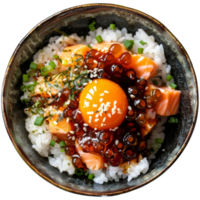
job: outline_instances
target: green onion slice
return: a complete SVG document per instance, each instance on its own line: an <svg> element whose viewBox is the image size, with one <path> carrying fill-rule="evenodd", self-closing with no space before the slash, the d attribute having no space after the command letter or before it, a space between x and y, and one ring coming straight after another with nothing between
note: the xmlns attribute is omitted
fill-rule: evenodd
<svg viewBox="0 0 200 200"><path fill-rule="evenodd" d="M35 71L33 70L29 70L28 74L30 78L31 77L35 76Z"/></svg>
<svg viewBox="0 0 200 200"><path fill-rule="evenodd" d="M25 92L27 87L26 85L22 85L20 88L22 92Z"/></svg>
<svg viewBox="0 0 200 200"><path fill-rule="evenodd" d="M115 29L116 27L117 26L113 23L110 24L110 29Z"/></svg>
<svg viewBox="0 0 200 200"><path fill-rule="evenodd" d="M60 141L59 144L61 148L64 148L66 145L65 141Z"/></svg>
<svg viewBox="0 0 200 200"><path fill-rule="evenodd" d="M44 121L44 117L37 117L35 120L34 125L39 126L41 126L42 125Z"/></svg>
<svg viewBox="0 0 200 200"><path fill-rule="evenodd" d="M23 74L22 76L23 82L28 82L29 81L29 77L28 74Z"/></svg>
<svg viewBox="0 0 200 200"><path fill-rule="evenodd" d="M173 83L170 83L170 87L173 89L176 89L177 85Z"/></svg>
<svg viewBox="0 0 200 200"><path fill-rule="evenodd" d="M91 49L93 48L89 45L87 46Z"/></svg>
<svg viewBox="0 0 200 200"><path fill-rule="evenodd" d="M37 68L37 64L36 64L32 62L31 61L30 68L31 69L36 70Z"/></svg>
<svg viewBox="0 0 200 200"><path fill-rule="evenodd" d="M37 108L42 106L42 103L40 101L36 101L38 102L35 102L34 107Z"/></svg>
<svg viewBox="0 0 200 200"><path fill-rule="evenodd" d="M134 42L133 40L127 40L123 43L127 50L131 50L133 48Z"/></svg>
<svg viewBox="0 0 200 200"><path fill-rule="evenodd" d="M151 149L155 150L153 152L159 149L161 146L160 144L155 143L150 145Z"/></svg>
<svg viewBox="0 0 200 200"><path fill-rule="evenodd" d="M168 121L168 123L173 124L177 124L178 123L178 119L174 117L170 117Z"/></svg>
<svg viewBox="0 0 200 200"><path fill-rule="evenodd" d="M65 152L65 149L61 149L60 152Z"/></svg>
<svg viewBox="0 0 200 200"><path fill-rule="evenodd" d="M156 79L152 81L154 85L158 85L158 81Z"/></svg>
<svg viewBox="0 0 200 200"><path fill-rule="evenodd" d="M21 99L22 104L23 103L27 103L28 101L28 99Z"/></svg>
<svg viewBox="0 0 200 200"><path fill-rule="evenodd" d="M93 180L95 176L93 175L95 174L89 174L88 177L89 180Z"/></svg>
<svg viewBox="0 0 200 200"><path fill-rule="evenodd" d="M52 68L53 67L54 70L56 67L56 63L55 65L54 61L50 61L49 64Z"/></svg>
<svg viewBox="0 0 200 200"><path fill-rule="evenodd" d="M145 42L142 40L141 39L140 44L144 45L148 43L146 42Z"/></svg>
<svg viewBox="0 0 200 200"><path fill-rule="evenodd" d="M94 19L89 25L88 28L89 26L90 31L94 31L95 29L95 25L96 23Z"/></svg>
<svg viewBox="0 0 200 200"><path fill-rule="evenodd" d="M142 48L138 48L138 54L143 54L144 49Z"/></svg>
<svg viewBox="0 0 200 200"><path fill-rule="evenodd" d="M155 141L156 143L161 144L162 144L162 139L160 138L156 138Z"/></svg>
<svg viewBox="0 0 200 200"><path fill-rule="evenodd" d="M58 56L57 55L53 55L53 58L58 59Z"/></svg>
<svg viewBox="0 0 200 200"><path fill-rule="evenodd" d="M42 115L44 115L44 110L41 108L40 108L36 110L37 114Z"/></svg>
<svg viewBox="0 0 200 200"><path fill-rule="evenodd" d="M95 37L98 43L102 43L103 41L102 37L100 36L102 35L99 35Z"/></svg>
<svg viewBox="0 0 200 200"><path fill-rule="evenodd" d="M170 75L169 74L166 78L167 81L170 81L173 77Z"/></svg>
<svg viewBox="0 0 200 200"><path fill-rule="evenodd" d="M82 177L84 173L83 170L84 169L78 168L75 169L75 174L80 177L81 175Z"/></svg>
<svg viewBox="0 0 200 200"><path fill-rule="evenodd" d="M89 174L88 170L83 174L86 176L90 175Z"/></svg>
<svg viewBox="0 0 200 200"><path fill-rule="evenodd" d="M53 140L51 140L50 144L53 148L55 146L56 142Z"/></svg>

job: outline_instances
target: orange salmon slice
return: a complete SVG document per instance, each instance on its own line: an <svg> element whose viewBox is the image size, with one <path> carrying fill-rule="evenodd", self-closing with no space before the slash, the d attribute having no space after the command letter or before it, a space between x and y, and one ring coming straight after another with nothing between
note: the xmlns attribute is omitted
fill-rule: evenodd
<svg viewBox="0 0 200 200"><path fill-rule="evenodd" d="M148 90L159 89L161 92L161 98L157 103L154 109L155 109L156 113L162 116L167 116L174 115L178 113L180 100L181 95L181 91L175 90L171 88L167 87L158 87L154 85L149 83L148 86Z"/></svg>
<svg viewBox="0 0 200 200"><path fill-rule="evenodd" d="M104 167L104 161L103 157L98 154L92 153L87 153L83 152L82 147L79 145L77 139L75 143L76 149L76 150L80 156L82 161L87 167L88 168L92 170L98 170Z"/></svg>

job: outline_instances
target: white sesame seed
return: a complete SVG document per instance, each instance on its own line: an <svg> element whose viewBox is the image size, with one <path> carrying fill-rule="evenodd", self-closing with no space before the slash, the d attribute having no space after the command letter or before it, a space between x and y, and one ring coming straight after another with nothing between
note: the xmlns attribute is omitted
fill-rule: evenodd
<svg viewBox="0 0 200 200"><path fill-rule="evenodd" d="M138 131L137 133L138 137L140 134Z"/></svg>
<svg viewBox="0 0 200 200"><path fill-rule="evenodd" d="M98 55L100 53L98 52L94 55Z"/></svg>
<svg viewBox="0 0 200 200"><path fill-rule="evenodd" d="M165 149L162 149L163 152L165 152Z"/></svg>
<svg viewBox="0 0 200 200"><path fill-rule="evenodd" d="M101 103L103 100L103 98L100 98L99 102Z"/></svg>
<svg viewBox="0 0 200 200"><path fill-rule="evenodd" d="M117 103L117 101L114 101L114 105L118 104Z"/></svg>
<svg viewBox="0 0 200 200"><path fill-rule="evenodd" d="M91 88L89 91L92 96L94 94L94 90Z"/></svg>
<svg viewBox="0 0 200 200"><path fill-rule="evenodd" d="M116 140L115 143L116 146L119 142L119 140Z"/></svg>
<svg viewBox="0 0 200 200"><path fill-rule="evenodd" d="M66 122L69 123L69 118L68 119L67 117Z"/></svg>
<svg viewBox="0 0 200 200"><path fill-rule="evenodd" d="M95 112L92 111L87 112L88 115L91 115Z"/></svg>
<svg viewBox="0 0 200 200"><path fill-rule="evenodd" d="M86 107L89 107L89 102L85 101L84 104Z"/></svg>
<svg viewBox="0 0 200 200"><path fill-rule="evenodd" d="M106 164L105 162L104 165L107 169L108 165L107 162Z"/></svg>
<svg viewBox="0 0 200 200"><path fill-rule="evenodd" d="M132 107L130 106L128 106L128 110L132 110Z"/></svg>
<svg viewBox="0 0 200 200"><path fill-rule="evenodd" d="M93 87L94 91L97 91L96 86Z"/></svg>
<svg viewBox="0 0 200 200"><path fill-rule="evenodd" d="M130 96L131 98L135 98L135 95L131 94Z"/></svg>
<svg viewBox="0 0 200 200"><path fill-rule="evenodd" d="M145 90L148 90L148 85L146 88L145 86Z"/></svg>
<svg viewBox="0 0 200 200"><path fill-rule="evenodd" d="M100 96L104 96L104 93L101 93Z"/></svg>
<svg viewBox="0 0 200 200"><path fill-rule="evenodd" d="M90 78L93 78L93 74L90 74Z"/></svg>
<svg viewBox="0 0 200 200"><path fill-rule="evenodd" d="M98 72L100 72L104 69L98 69Z"/></svg>
<svg viewBox="0 0 200 200"><path fill-rule="evenodd" d="M73 135L72 140L75 140L75 136L74 137Z"/></svg>
<svg viewBox="0 0 200 200"><path fill-rule="evenodd" d="M86 133L87 132L87 128L85 127L83 127L83 129Z"/></svg>
<svg viewBox="0 0 200 200"><path fill-rule="evenodd" d="M52 110L52 106L50 106L50 110Z"/></svg>
<svg viewBox="0 0 200 200"><path fill-rule="evenodd" d="M101 127L104 126L103 122L102 124L101 122Z"/></svg>
<svg viewBox="0 0 200 200"><path fill-rule="evenodd" d="M70 100L69 99L66 103L66 105L69 105L70 104Z"/></svg>
<svg viewBox="0 0 200 200"><path fill-rule="evenodd" d="M93 104L93 107L97 107L97 104Z"/></svg>
<svg viewBox="0 0 200 200"><path fill-rule="evenodd" d="M98 68L94 68L94 71L98 71Z"/></svg>
<svg viewBox="0 0 200 200"><path fill-rule="evenodd" d="M92 80L90 80L89 83L92 83Z"/></svg>
<svg viewBox="0 0 200 200"><path fill-rule="evenodd" d="M97 119L93 120L96 122L99 121L98 117Z"/></svg>
<svg viewBox="0 0 200 200"><path fill-rule="evenodd" d="M104 123L106 121L106 117L104 117L103 120Z"/></svg>
<svg viewBox="0 0 200 200"><path fill-rule="evenodd" d="M68 131L72 134L74 134L74 131Z"/></svg>
<svg viewBox="0 0 200 200"><path fill-rule="evenodd" d="M99 75L95 74L94 73L93 77L97 77Z"/></svg>
<svg viewBox="0 0 200 200"><path fill-rule="evenodd" d="M87 65L85 65L84 68L87 69Z"/></svg>
<svg viewBox="0 0 200 200"><path fill-rule="evenodd" d="M98 63L95 59L93 62L97 64Z"/></svg>
<svg viewBox="0 0 200 200"><path fill-rule="evenodd" d="M104 93L109 93L109 91L105 90Z"/></svg>
<svg viewBox="0 0 200 200"><path fill-rule="evenodd" d="M96 80L93 82L97 83L97 80Z"/></svg>
<svg viewBox="0 0 200 200"><path fill-rule="evenodd" d="M98 112L95 116L97 119L99 116Z"/></svg>
<svg viewBox="0 0 200 200"><path fill-rule="evenodd" d="M83 126L88 126L88 124L86 123L84 123Z"/></svg>
<svg viewBox="0 0 200 200"><path fill-rule="evenodd" d="M88 93L87 92L86 99L92 100L93 99L91 95Z"/></svg>
<svg viewBox="0 0 200 200"><path fill-rule="evenodd" d="M52 122L56 125L57 125L57 122L55 121Z"/></svg>
<svg viewBox="0 0 200 200"><path fill-rule="evenodd" d="M108 117L111 118L111 114L109 113L108 112Z"/></svg>
<svg viewBox="0 0 200 200"><path fill-rule="evenodd" d="M75 123L74 126L78 126L78 123Z"/></svg>
<svg viewBox="0 0 200 200"><path fill-rule="evenodd" d="M92 117L93 116L89 116L89 123L91 123Z"/></svg>
<svg viewBox="0 0 200 200"><path fill-rule="evenodd" d="M94 130L97 130L97 128L94 128Z"/></svg>
<svg viewBox="0 0 200 200"><path fill-rule="evenodd" d="M89 83L84 83L83 86L85 86Z"/></svg>

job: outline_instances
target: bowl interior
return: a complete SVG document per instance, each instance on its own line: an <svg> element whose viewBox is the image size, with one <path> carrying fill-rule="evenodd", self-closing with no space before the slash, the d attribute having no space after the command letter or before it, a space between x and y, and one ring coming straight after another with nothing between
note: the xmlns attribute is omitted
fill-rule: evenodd
<svg viewBox="0 0 200 200"><path fill-rule="evenodd" d="M47 180L57 186L66 190L82 194L95 195L112 195L128 191L139 187L149 182L157 177L169 167L181 153L190 138L196 118L198 105L197 99L198 95L196 79L189 57L182 46L164 26L154 19L141 12L132 9L111 5L88 5L80 6L62 11L42 22L29 33L20 43L16 49L10 61L5 75L3 93L3 112L4 118L9 135L18 152L30 167ZM96 18L97 27L107 28L109 24L114 22L119 29L126 27L129 33L133 34L140 28L144 29L149 35L153 35L157 43L163 44L167 61L172 67L172 73L179 90L181 90L181 96L180 111L178 115L179 124L175 126L167 124L165 131L166 135L163 147L164 151L159 151L155 160L153 161L147 174L139 176L138 178L131 181L121 180L118 182L109 182L102 185L96 184L84 179L70 176L66 173L61 173L55 168L50 166L47 159L40 156L35 150L31 148L31 144L28 138L28 134L25 128L25 115L23 112L23 106L19 99L22 94L20 87L22 83L21 75L27 70L32 59L37 50L47 45L50 37L57 35L53 28L59 29L69 34L74 33L86 36L88 31L88 24L92 18Z"/></svg>

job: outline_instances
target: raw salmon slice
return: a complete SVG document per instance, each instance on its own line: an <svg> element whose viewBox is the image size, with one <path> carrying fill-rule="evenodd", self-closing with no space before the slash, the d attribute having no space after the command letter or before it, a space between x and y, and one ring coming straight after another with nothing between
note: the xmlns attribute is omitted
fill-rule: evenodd
<svg viewBox="0 0 200 200"><path fill-rule="evenodd" d="M98 154L92 153L86 153L82 151L82 147L78 144L77 139L75 143L76 149L76 150L80 156L83 163L85 163L87 167L88 168L92 170L98 170L104 167L104 161L103 157Z"/></svg>
<svg viewBox="0 0 200 200"><path fill-rule="evenodd" d="M167 87L158 87L154 85L149 83L148 86L148 90L159 89L161 92L161 98L157 103L154 109L155 109L156 113L162 116L167 116L174 115L178 113L180 100L181 95L181 91L175 90L171 88Z"/></svg>

